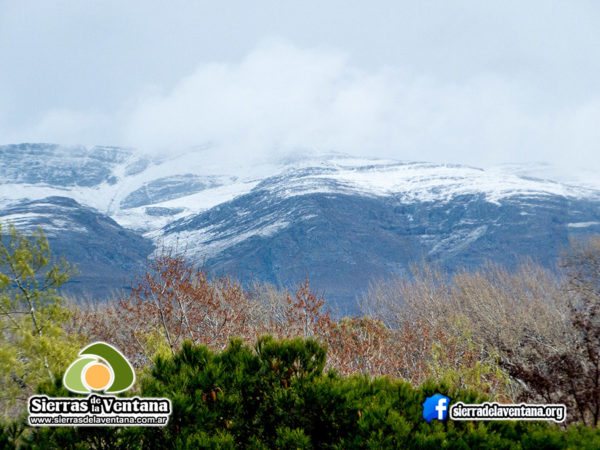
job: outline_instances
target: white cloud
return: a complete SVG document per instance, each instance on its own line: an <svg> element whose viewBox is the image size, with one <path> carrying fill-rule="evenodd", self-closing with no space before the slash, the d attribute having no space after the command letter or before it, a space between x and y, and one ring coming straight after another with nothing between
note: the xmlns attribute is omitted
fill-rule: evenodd
<svg viewBox="0 0 600 450"><path fill-rule="evenodd" d="M339 151L359 155L385 156L401 159L458 162L482 165L536 160L573 161L573 154L581 150L582 159L590 156L589 151L599 136L594 123L600 103L596 100L568 109L542 107L544 92L516 80L488 73L475 74L461 83L453 83L398 67L381 68L370 71L353 67L342 52L320 48L301 48L279 41L270 41L259 46L238 63L201 65L169 92L143 99L133 108L125 132L127 144L158 152L212 143L225 158L271 157L306 151ZM570 154L562 159L561 152Z"/></svg>
<svg viewBox="0 0 600 450"><path fill-rule="evenodd" d="M83 145L110 144L106 140L115 130L118 125L118 120L116 115L112 117L105 114L89 112L83 112L65 109L51 109L45 113L33 130L29 130L27 134L30 141L37 142L50 142L70 145L85 144Z"/></svg>
<svg viewBox="0 0 600 450"><path fill-rule="evenodd" d="M570 102L548 101L549 95L544 89L523 79L498 72L480 70L458 81L419 70L411 66L390 66L367 69L353 65L348 54L334 48L299 47L285 41L265 41L238 61L222 63L203 63L169 89L147 85L123 101L120 109L111 112L58 108L46 110L32 127L4 127L3 136L10 141L41 141L68 144L105 144L134 146L145 152L161 153L211 144L221 161L279 158L293 154L337 151L356 155L390 157L398 159L464 163L483 166L506 162L546 161L561 165L591 167L600 164L597 148L600 136L597 120L600 115L600 95Z"/></svg>
<svg viewBox="0 0 600 450"><path fill-rule="evenodd" d="M0 0L0 143L43 141L66 143L132 145L158 152L212 143L225 158L283 155L293 152L340 150L348 153L484 165L507 161L544 160L561 164L600 165L598 114L600 110L598 42L599 2L509 1L502 2L377 0L368 4L341 0L293 2L263 1L206 2L137 0L98 0L91 4L61 0L56 2ZM268 36L280 37L283 41L263 41Z"/></svg>

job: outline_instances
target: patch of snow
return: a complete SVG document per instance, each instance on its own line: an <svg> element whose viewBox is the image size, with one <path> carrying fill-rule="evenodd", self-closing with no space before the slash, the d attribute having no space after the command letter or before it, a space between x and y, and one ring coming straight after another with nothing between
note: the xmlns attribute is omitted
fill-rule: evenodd
<svg viewBox="0 0 600 450"><path fill-rule="evenodd" d="M204 228L200 230L184 231L163 236L156 232L146 235L162 246L176 248L179 242L184 242L187 244L185 251L194 257L205 258L209 258L232 246L244 241L254 236L268 237L289 226L289 222L281 220L270 224L243 232L235 233L231 233L224 237L222 233L213 232L214 226Z"/></svg>
<svg viewBox="0 0 600 450"><path fill-rule="evenodd" d="M393 196L403 202L447 202L460 195L483 195L487 201L498 204L510 196L532 197L555 195L571 198L600 198L600 180L595 173L582 171L578 176L559 176L559 171L547 165L504 165L486 169L457 165L361 158L338 154L323 156L311 156L279 161L258 161L253 164L244 164L233 161L223 162L218 151L208 145L189 152L182 152L160 159L155 158L138 173L127 175L127 167L138 159L139 155L128 150L120 159L109 164L112 176L117 180L114 184L105 182L93 187L72 186L58 187L39 184L0 183L0 208L26 199L37 200L51 196L65 196L108 215L122 226L144 232L158 240L161 229L174 221L193 216L258 189L266 190L270 195L285 198L316 193L370 196ZM222 185L156 204L152 207L179 208L182 212L169 216L147 215L145 206L125 210L120 208L120 203L131 193L154 180L184 174L217 178ZM571 228L582 228L596 223L570 224ZM68 152L59 150L56 158L68 158ZM210 236L200 236L202 242L208 242ZM85 149L78 147L78 159ZM259 233L255 230L246 233Z"/></svg>
<svg viewBox="0 0 600 450"><path fill-rule="evenodd" d="M568 227L573 228L584 228L597 225L600 225L600 222L595 222L591 221L593 222L583 222L571 223L567 224Z"/></svg>
<svg viewBox="0 0 600 450"><path fill-rule="evenodd" d="M462 229L454 231L449 237L441 240L430 250L429 254L434 254L443 252L450 253L459 251L471 244L485 234L488 228L487 224L473 229Z"/></svg>

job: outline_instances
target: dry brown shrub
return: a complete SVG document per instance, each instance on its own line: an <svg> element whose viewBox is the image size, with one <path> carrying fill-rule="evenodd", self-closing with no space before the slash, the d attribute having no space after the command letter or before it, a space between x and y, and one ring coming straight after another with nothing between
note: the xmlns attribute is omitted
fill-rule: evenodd
<svg viewBox="0 0 600 450"><path fill-rule="evenodd" d="M401 328L391 329L379 319L364 316L355 318L345 318L336 323L332 323L327 342L329 346L328 358L329 366L336 369L344 375L359 373L375 376L385 375L405 379L417 383L424 381L427 373L427 358L433 342L442 338L441 334L434 337L434 330L426 324L412 324L404 323Z"/></svg>
<svg viewBox="0 0 600 450"><path fill-rule="evenodd" d="M439 333L434 340L435 330L426 322L413 323L403 322L398 326L391 327L378 317L348 318L335 322L324 308L324 299L311 290L308 279L293 291L281 290L267 284L256 284L246 289L228 277L209 280L204 271L188 264L183 256L168 252L164 252L154 260L127 297L99 305L90 304L83 308L72 325L91 340L103 340L114 344L124 352L137 367L146 366L163 343L163 350L176 351L185 339L221 350L233 336L239 337L248 342L254 342L258 335L271 334L277 337L314 337L329 347L328 366L345 374L358 373L395 376L418 382L424 378L426 358L434 341L443 339Z"/></svg>
<svg viewBox="0 0 600 450"><path fill-rule="evenodd" d="M517 377L515 367L525 367L543 371L545 363L539 354L560 354L572 345L568 338L571 328L569 310L560 281L547 272L528 262L513 273L491 263L474 273L462 272L452 277L431 266L414 268L410 279L398 279L374 284L360 302L361 316L334 321L325 310L323 298L312 291L308 279L292 291L278 289L267 284L258 284L245 288L229 277L209 279L203 270L187 263L184 256L164 251L150 265L147 272L134 287L131 295L114 302L83 308L71 327L93 339L105 340L121 348L137 367L147 365L157 351L176 351L185 339L221 350L234 335L252 343L258 335L271 334L277 337L314 337L328 345L328 366L344 374L360 373L398 377L420 384L426 378L457 374L459 386L475 385L498 398L516 398L532 387L528 376ZM492 367L501 366L512 374L515 381L509 392L499 373L479 367L482 363Z"/></svg>
<svg viewBox="0 0 600 450"><path fill-rule="evenodd" d="M374 284L361 303L361 310L371 316L380 318L396 329L409 324L427 324L434 332L434 364L424 371L429 376L438 377L451 372L458 373L462 387L469 385L486 391L495 398L515 399L523 393L522 379L506 384L506 376L495 368L502 367L506 370L519 359L532 360L533 343L543 344L548 351L568 348L569 344L567 337L569 332L566 303L562 295L560 280L553 274L530 262L525 262L513 272L491 263L474 272L462 271L452 277L440 270L426 265L413 267L410 279L397 279ZM426 359L432 356L425 347L421 358Z"/></svg>
<svg viewBox="0 0 600 450"><path fill-rule="evenodd" d="M130 296L121 298L116 302L85 309L79 321L86 324L87 334L90 338L111 342L122 350L136 366L143 366L151 360L156 346L163 342L171 352L175 352L185 340L223 350L231 337L256 338L256 314L252 313L257 306L250 298L250 294L237 282L226 276L208 281L205 271L187 263L183 256L164 251L151 262L148 270L133 288Z"/></svg>
<svg viewBox="0 0 600 450"><path fill-rule="evenodd" d="M528 335L521 343L521 347L503 349L506 356L506 366L512 376L521 382L522 386L521 398L525 400L542 401L549 403L563 403L567 405L569 422L578 421L588 425L598 426L600 422L600 236L596 235L586 239L572 241L570 248L562 254L561 263L564 279L561 289L561 312L565 318L562 322L558 321L546 329L539 329Z"/></svg>

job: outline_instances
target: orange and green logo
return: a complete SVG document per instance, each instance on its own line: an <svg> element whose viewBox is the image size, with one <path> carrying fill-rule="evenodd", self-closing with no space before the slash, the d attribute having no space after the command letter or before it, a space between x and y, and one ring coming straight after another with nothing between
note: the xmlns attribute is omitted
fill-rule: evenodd
<svg viewBox="0 0 600 450"><path fill-rule="evenodd" d="M51 397L42 394L29 397L28 404L28 425L41 427L84 426L165 426L168 422L171 412L171 401L167 398L139 397L118 397L114 395L125 391L133 386L135 379L135 371L121 352L114 347L104 342L95 342L82 349L78 357L69 367L63 376L63 384L66 389L76 394L89 394L85 397Z"/></svg>
<svg viewBox="0 0 600 450"><path fill-rule="evenodd" d="M131 365L119 350L104 342L95 342L82 349L79 354L79 358L70 365L63 377L63 384L70 392L84 394L94 392L103 392L109 394L113 394L127 391L135 382L135 373Z"/></svg>

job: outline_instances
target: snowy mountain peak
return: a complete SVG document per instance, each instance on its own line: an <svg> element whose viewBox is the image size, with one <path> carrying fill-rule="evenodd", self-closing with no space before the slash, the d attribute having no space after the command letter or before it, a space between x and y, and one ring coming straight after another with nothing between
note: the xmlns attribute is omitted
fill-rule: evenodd
<svg viewBox="0 0 600 450"><path fill-rule="evenodd" d="M9 221L26 230L39 225L47 229L52 247L82 267L81 289L108 294L110 290L128 285L133 272L143 267L147 256L160 244L178 246L218 273L233 273L244 279L258 279L288 286L309 276L315 287L327 291L332 299L348 302L374 279L405 272L410 264L423 259L436 261L449 268L476 266L489 258L509 266L525 255L536 255L548 267L570 237L600 231L600 180L586 172L566 176L548 165L506 165L484 169L461 165L355 157L341 154L296 156L285 160L266 162L224 161L214 149L207 147L161 157L149 156L130 149L110 147L66 147L50 144L0 145L0 222Z"/></svg>
<svg viewBox="0 0 600 450"><path fill-rule="evenodd" d="M542 166L542 177L535 178L536 167L506 166L484 169L460 165L419 162L403 162L386 159L360 158L342 154L330 154L317 157L313 155L251 166L239 164L216 165L203 163L203 155L208 149L161 158L143 156L133 150L114 147L66 147L53 144L20 144L0 147L0 177L0 205L13 203L22 199L36 200L50 196L67 196L110 216L123 226L147 232L155 232L175 220L194 215L254 190L263 190L281 198L318 193L343 193L352 195L393 197L403 202L447 202L460 195L482 195L488 201L496 204L504 199L515 196L528 197L551 195L573 198L600 198L600 192L590 183L558 182L546 177L550 169Z"/></svg>

